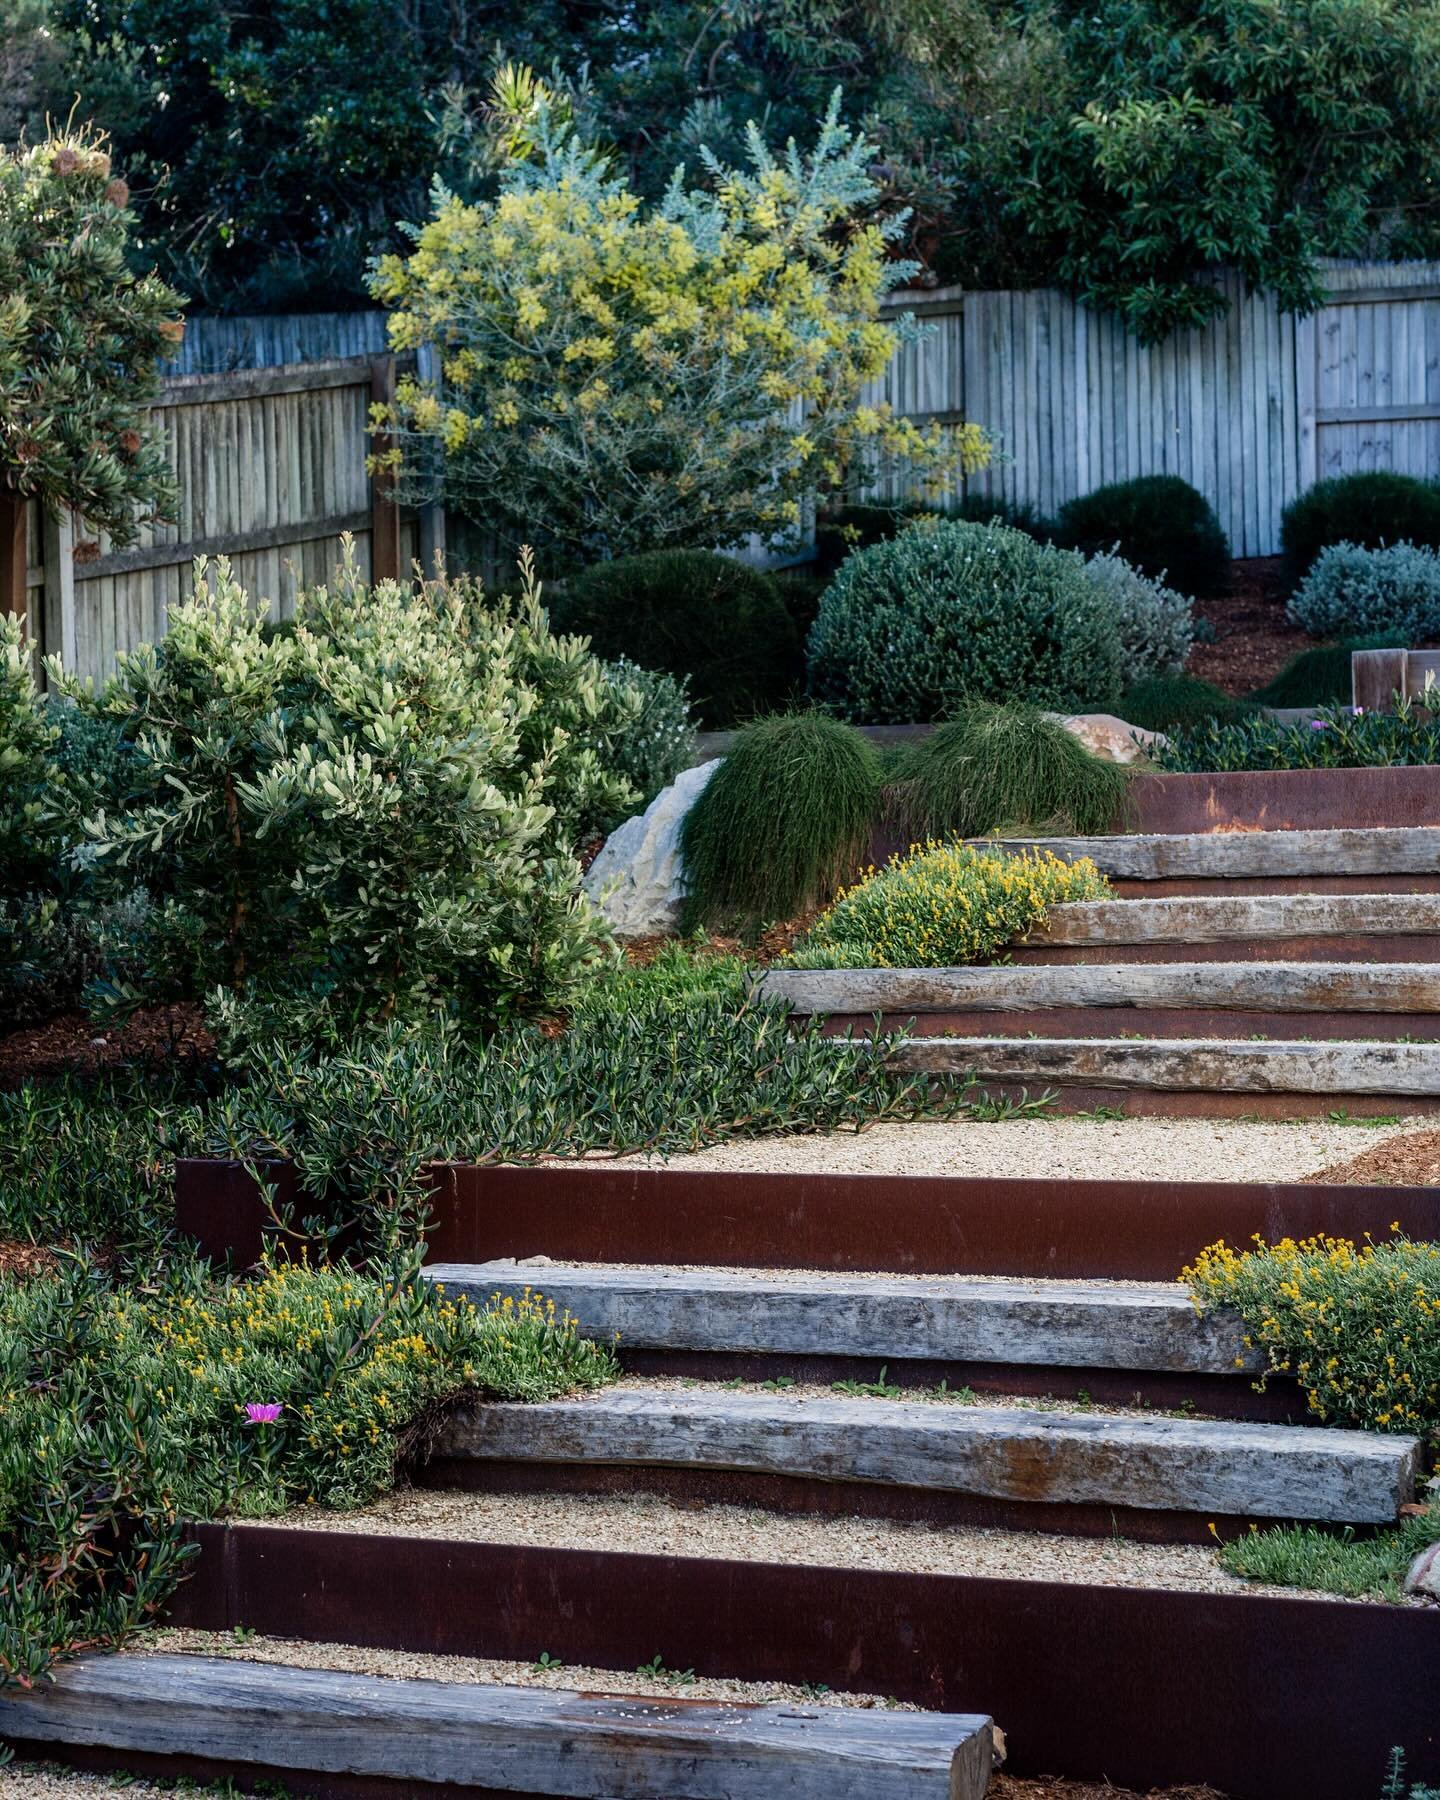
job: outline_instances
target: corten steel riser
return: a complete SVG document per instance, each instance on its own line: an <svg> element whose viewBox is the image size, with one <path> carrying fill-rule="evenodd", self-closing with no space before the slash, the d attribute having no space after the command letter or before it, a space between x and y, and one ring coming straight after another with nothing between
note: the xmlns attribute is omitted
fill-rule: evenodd
<svg viewBox="0 0 1440 1800"><path fill-rule="evenodd" d="M1121 1034L1147 1038L1214 1039L1243 1042L1259 1036L1280 1041L1440 1041L1440 1013L1357 1012L1278 1012L1225 1008L1093 1006L1039 1006L1023 1009L883 1013L879 1018L879 1031L911 1036L1112 1038ZM865 1037L876 1033L876 1014L829 1013L821 1026L825 1035Z"/></svg>
<svg viewBox="0 0 1440 1800"><path fill-rule="evenodd" d="M1004 952L1005 960L1017 966L1230 963L1276 962L1432 963L1440 960L1440 934L1398 934L1370 933L1114 944L1014 944Z"/></svg>
<svg viewBox="0 0 1440 1800"><path fill-rule="evenodd" d="M711 1382L788 1380L798 1383L875 1382L883 1365L886 1382L909 1392L946 1383L952 1392L967 1387L982 1395L1047 1398L1232 1419L1304 1424L1318 1423L1297 1383L1288 1378L1271 1378L1258 1393L1255 1377L1241 1373L1232 1376L1147 1371L1135 1369L842 1356L811 1356L774 1352L677 1350L627 1347L622 1341L615 1349L623 1372L645 1378L670 1376ZM536 1283L543 1288L545 1271L537 1270Z"/></svg>
<svg viewBox="0 0 1440 1800"><path fill-rule="evenodd" d="M1224 1595L545 1548L253 1526L201 1526L198 1573L176 1596L176 1623L423 1652L532 1660L543 1650L572 1664L629 1670L661 1653L669 1666L744 1679L824 1683L837 1691L876 1692L934 1707L991 1712L1007 1733L1013 1772L1101 1779L1136 1788L1206 1781L1234 1800L1363 1800L1378 1792L1391 1745L1405 1745L1411 1780L1440 1781L1440 1611L1245 1594Z"/></svg>
<svg viewBox="0 0 1440 1800"><path fill-rule="evenodd" d="M1105 1110L1132 1117L1231 1118L1286 1121L1327 1118L1337 1112L1356 1117L1413 1119L1416 1129L1423 1128L1440 1112L1440 1097L1340 1093L1311 1094L1174 1090L1059 1084L1038 1080L1026 1084L985 1081L978 1091L989 1099L1016 1103L1048 1096L1053 1113L1064 1115Z"/></svg>
<svg viewBox="0 0 1440 1800"><path fill-rule="evenodd" d="M937 1176L746 1173L556 1161L521 1168L444 1163L433 1170L434 1206L427 1261L469 1263L545 1255L556 1261L623 1262L1009 1276L1060 1279L1174 1280L1200 1249L1222 1238L1243 1249L1256 1233L1271 1242L1285 1236L1387 1237L1394 1224L1413 1239L1440 1240L1440 1188L1259 1183L997 1179ZM176 1226L209 1253L248 1266L261 1255L263 1210L255 1182L238 1164L195 1159L176 1164ZM1295 1109L1292 1095L1231 1095L1237 1111L1258 1113L1267 1099ZM275 1164L267 1175L283 1193L294 1193L293 1169ZM1383 1097L1370 1097L1372 1113L1404 1109ZM1064 1096L1086 1098L1097 1090L1067 1089ZM1333 1111L1341 1097L1313 1096Z"/></svg>

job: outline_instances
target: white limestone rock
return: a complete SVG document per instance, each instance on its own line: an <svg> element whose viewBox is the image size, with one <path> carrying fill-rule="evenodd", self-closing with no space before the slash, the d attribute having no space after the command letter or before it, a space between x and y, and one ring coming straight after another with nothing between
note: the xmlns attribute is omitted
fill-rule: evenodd
<svg viewBox="0 0 1440 1800"><path fill-rule="evenodd" d="M618 938L639 938L675 930L678 925L685 889L680 851L680 829L685 816L719 764L718 758L688 770L654 799L644 813L622 823L606 841L585 877L585 889Z"/></svg>
<svg viewBox="0 0 1440 1800"><path fill-rule="evenodd" d="M1402 1589L1406 1594L1440 1601L1440 1543L1435 1543L1422 1550L1411 1565Z"/></svg>
<svg viewBox="0 0 1440 1800"><path fill-rule="evenodd" d="M1091 752L1103 760L1119 764L1131 764L1141 759L1151 749L1168 741L1162 734L1131 725L1113 714L1097 713L1062 715L1052 713L1047 715L1082 742Z"/></svg>

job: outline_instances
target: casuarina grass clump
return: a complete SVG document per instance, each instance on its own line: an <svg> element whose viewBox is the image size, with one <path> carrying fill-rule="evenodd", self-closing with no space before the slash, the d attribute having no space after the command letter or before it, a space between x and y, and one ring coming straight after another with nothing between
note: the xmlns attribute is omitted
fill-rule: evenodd
<svg viewBox="0 0 1440 1800"><path fill-rule="evenodd" d="M1087 836L1111 829L1123 805L1127 780L1124 769L1099 759L1057 721L1030 707L975 703L898 756L887 793L887 812L914 839L981 836L1003 826L1048 827Z"/></svg>
<svg viewBox="0 0 1440 1800"><path fill-rule="evenodd" d="M867 846L881 783L881 759L866 739L850 727L817 711L771 715L746 726L686 817L682 830L682 851L688 887L688 926L732 924L750 928L764 921L789 918L825 900L857 870Z"/></svg>

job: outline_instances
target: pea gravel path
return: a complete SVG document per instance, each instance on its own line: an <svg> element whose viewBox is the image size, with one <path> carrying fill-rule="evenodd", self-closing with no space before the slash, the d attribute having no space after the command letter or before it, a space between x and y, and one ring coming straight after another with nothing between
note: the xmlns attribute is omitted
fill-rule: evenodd
<svg viewBox="0 0 1440 1800"><path fill-rule="evenodd" d="M618 1159L624 1164L754 1172L865 1173L1035 1178L1295 1182L1415 1126L1338 1125L1328 1121L1250 1122L1242 1120L1137 1118L1099 1120L1058 1116L991 1123L963 1122L880 1125L860 1133L779 1136L730 1141L696 1153L664 1159L647 1155Z"/></svg>
<svg viewBox="0 0 1440 1800"><path fill-rule="evenodd" d="M813 1565L1215 1592L1276 1594L1301 1591L1254 1584L1228 1574L1207 1546L1136 1544L1120 1538L1071 1537L988 1528L940 1527L870 1518L792 1516L732 1505L680 1506L653 1495L503 1494L401 1490L368 1507L354 1512L298 1511L277 1522L300 1528L394 1534L473 1541Z"/></svg>

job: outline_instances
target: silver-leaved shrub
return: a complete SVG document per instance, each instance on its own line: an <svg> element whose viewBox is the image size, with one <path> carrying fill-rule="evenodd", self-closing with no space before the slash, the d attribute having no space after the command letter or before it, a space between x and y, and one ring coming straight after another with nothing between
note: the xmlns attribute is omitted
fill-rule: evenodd
<svg viewBox="0 0 1440 1800"><path fill-rule="evenodd" d="M1319 637L1389 633L1402 633L1416 643L1440 637L1440 553L1404 542L1376 549L1343 542L1323 548L1289 604L1289 616L1306 630Z"/></svg>

